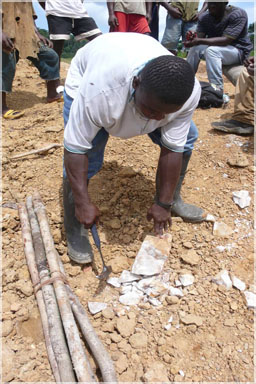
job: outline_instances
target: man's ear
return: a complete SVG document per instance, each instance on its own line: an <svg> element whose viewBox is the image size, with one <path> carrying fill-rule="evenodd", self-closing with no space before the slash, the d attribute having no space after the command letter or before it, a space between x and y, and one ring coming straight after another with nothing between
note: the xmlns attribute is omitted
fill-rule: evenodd
<svg viewBox="0 0 256 384"><path fill-rule="evenodd" d="M132 83L133 88L136 90L140 84L141 81L139 77L138 76L134 76Z"/></svg>

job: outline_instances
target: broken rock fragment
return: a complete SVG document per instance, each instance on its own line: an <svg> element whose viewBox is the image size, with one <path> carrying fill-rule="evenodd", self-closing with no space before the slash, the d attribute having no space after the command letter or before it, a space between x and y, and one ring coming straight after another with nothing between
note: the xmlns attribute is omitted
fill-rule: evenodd
<svg viewBox="0 0 256 384"><path fill-rule="evenodd" d="M250 205L251 197L249 196L249 192L245 190L240 190L242 191L235 191L232 193L233 197L233 201L242 209L249 206Z"/></svg>
<svg viewBox="0 0 256 384"><path fill-rule="evenodd" d="M233 232L232 228L227 225L228 224L223 223L215 222L213 228L213 235L220 237L228 238Z"/></svg>
<svg viewBox="0 0 256 384"><path fill-rule="evenodd" d="M232 285L232 282L229 276L229 274L227 270L222 270L211 280L214 282L219 285L224 285L228 290L231 289Z"/></svg>
<svg viewBox="0 0 256 384"><path fill-rule="evenodd" d="M150 276L161 273L165 262L169 254L171 247L171 242L172 238L170 234L166 234L161 238L150 236L146 236L132 266L132 273L134 274L141 275Z"/></svg>
<svg viewBox="0 0 256 384"><path fill-rule="evenodd" d="M201 326L203 324L203 320L202 317L192 314L188 314L186 315L181 317L180 319L183 323L187 325L192 324L196 324L194 325Z"/></svg>
<svg viewBox="0 0 256 384"><path fill-rule="evenodd" d="M106 303L98 302L88 302L88 308L91 314L93 314L93 315L97 313L102 311L107 308L107 304Z"/></svg>
<svg viewBox="0 0 256 384"><path fill-rule="evenodd" d="M141 277L137 275L126 270L124 270L121 275L119 279L120 282L123 283L127 283L135 281L140 280Z"/></svg>
<svg viewBox="0 0 256 384"><path fill-rule="evenodd" d="M231 276L232 283L234 287L241 291L244 291L246 289L246 285L245 283L235 276Z"/></svg>
<svg viewBox="0 0 256 384"><path fill-rule="evenodd" d="M181 255L181 257L182 261L188 264L193 265L197 265L199 263L200 259L200 258L196 251L192 249L190 249L185 253Z"/></svg>
<svg viewBox="0 0 256 384"><path fill-rule="evenodd" d="M143 296L143 295L142 291L140 294L138 291L131 291L119 297L119 301L124 305L138 305L141 300Z"/></svg>
<svg viewBox="0 0 256 384"><path fill-rule="evenodd" d="M256 294L252 292L248 291L244 291L244 295L246 300L247 306L250 309L255 309L256 307Z"/></svg>
<svg viewBox="0 0 256 384"><path fill-rule="evenodd" d="M183 287L185 287L193 284L194 282L194 276L190 274L184 274L179 276L179 280L181 283Z"/></svg>

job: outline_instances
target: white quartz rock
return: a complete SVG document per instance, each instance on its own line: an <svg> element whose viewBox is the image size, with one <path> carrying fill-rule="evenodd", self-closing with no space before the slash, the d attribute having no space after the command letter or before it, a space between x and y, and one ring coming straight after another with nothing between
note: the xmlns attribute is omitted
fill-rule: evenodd
<svg viewBox="0 0 256 384"><path fill-rule="evenodd" d="M175 283L176 287L178 287L182 285L179 279L175 279Z"/></svg>
<svg viewBox="0 0 256 384"><path fill-rule="evenodd" d="M107 279L107 283L117 288L119 288L121 285L119 279L120 278L115 277L111 277Z"/></svg>
<svg viewBox="0 0 256 384"><path fill-rule="evenodd" d="M230 289L232 286L232 282L229 276L229 274L227 270L222 270L211 280L214 282L219 285L223 285L228 289Z"/></svg>
<svg viewBox="0 0 256 384"><path fill-rule="evenodd" d="M233 197L233 201L242 209L249 206L250 205L251 197L249 196L249 192L245 190L241 190L239 191L235 191L232 193Z"/></svg>
<svg viewBox="0 0 256 384"><path fill-rule="evenodd" d="M160 306L162 304L158 299L149 297L148 300L152 305L156 306Z"/></svg>
<svg viewBox="0 0 256 384"><path fill-rule="evenodd" d="M171 247L171 240L172 238L170 234L166 234L161 238L150 236L146 236L136 257L134 263L132 267L132 274L150 276L158 274L163 270L164 264L169 254Z"/></svg>
<svg viewBox="0 0 256 384"><path fill-rule="evenodd" d="M194 282L194 276L190 274L184 274L179 276L179 279L183 287L185 287L193 284Z"/></svg>
<svg viewBox="0 0 256 384"><path fill-rule="evenodd" d="M143 293L140 292L140 293L133 291L131 291L119 297L119 301L124 305L138 305L141 300L143 296Z"/></svg>
<svg viewBox="0 0 256 384"><path fill-rule="evenodd" d="M121 290L121 294L125 294L132 291L133 286L131 285L133 284L125 284L127 285L122 285Z"/></svg>
<svg viewBox="0 0 256 384"><path fill-rule="evenodd" d="M88 302L88 308L91 314L95 314L102 311L103 310L107 308L107 304L106 303L98 302Z"/></svg>
<svg viewBox="0 0 256 384"><path fill-rule="evenodd" d="M244 291L246 289L246 285L245 283L235 276L231 276L232 283L234 287L241 291Z"/></svg>
<svg viewBox="0 0 256 384"><path fill-rule="evenodd" d="M176 296L180 297L184 296L182 290L178 288L172 287L172 285L169 289L169 292L171 296Z"/></svg>
<svg viewBox="0 0 256 384"><path fill-rule="evenodd" d="M252 292L248 291L244 291L245 298L247 303L247 307L252 309L256 308L256 294Z"/></svg>
<svg viewBox="0 0 256 384"><path fill-rule="evenodd" d="M122 283L127 283L139 280L141 279L141 276L139 276L130 272L126 270L124 270L119 278L119 281Z"/></svg>
<svg viewBox="0 0 256 384"><path fill-rule="evenodd" d="M210 222L215 222L216 220L214 216L210 214L207 214L206 219L205 217L205 221Z"/></svg>

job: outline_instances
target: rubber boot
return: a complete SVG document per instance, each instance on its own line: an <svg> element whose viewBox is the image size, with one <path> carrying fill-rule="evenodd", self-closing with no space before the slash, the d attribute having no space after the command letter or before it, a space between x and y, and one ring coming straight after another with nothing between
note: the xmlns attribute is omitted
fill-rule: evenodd
<svg viewBox="0 0 256 384"><path fill-rule="evenodd" d="M93 252L89 240L88 234L88 230L76 219L75 214L75 205L71 188L70 183L66 177L63 181L63 195L64 217L64 224L66 235L68 254L69 258L73 261L80 264L84 264L91 263L93 259Z"/></svg>
<svg viewBox="0 0 256 384"><path fill-rule="evenodd" d="M181 170L180 177L174 194L173 205L171 209L171 212L177 216L181 217L184 221L191 222L199 222L204 221L204 219L203 215L204 211L199 207L190 204L184 203L180 195L180 192L187 168L192 152L188 151L183 153L182 167Z"/></svg>

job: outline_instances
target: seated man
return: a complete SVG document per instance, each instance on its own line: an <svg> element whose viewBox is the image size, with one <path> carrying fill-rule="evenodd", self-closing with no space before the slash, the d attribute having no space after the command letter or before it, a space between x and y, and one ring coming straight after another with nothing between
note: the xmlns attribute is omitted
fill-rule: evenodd
<svg viewBox="0 0 256 384"><path fill-rule="evenodd" d="M64 218L69 258L78 263L85 264L92 261L92 252L88 239L87 231L98 219L100 212L93 202L93 197L88 195L88 182L101 168L109 135L126 139L144 134L148 134L152 141L161 147L156 178L156 194L148 213L148 220L153 219L155 232L159 234L171 224L171 212L190 222L199 222L204 220L204 213L201 208L185 203L180 196L181 188L192 153L194 143L198 136L197 129L191 119L200 97L200 86L189 64L183 59L174 56L152 37L133 33L110 33L100 36L79 50L73 59L66 80L64 94L64 121L65 125L64 138L64 160L65 164L63 186Z"/></svg>
<svg viewBox="0 0 256 384"><path fill-rule="evenodd" d="M6 94L11 92L13 80L15 75L16 64L20 58L27 58L36 66L40 73L41 78L46 79L47 93L47 102L62 101L64 97L57 94L56 89L57 82L59 78L59 64L58 55L50 48L51 42L39 34L34 24L32 3L28 2L23 3L15 2L3 2L2 6L3 16L2 49L2 69L1 73L2 113L3 117L7 119L14 119L22 116L25 112L9 109L7 105Z"/></svg>
<svg viewBox="0 0 256 384"><path fill-rule="evenodd" d="M208 12L203 13L199 20L197 30L197 37L186 43L186 47L192 47L189 52L187 60L196 73L201 59L205 57L208 80L215 89L223 90L222 65L240 65L248 56L253 47L248 34L248 19L247 14L243 9L232 6L227 6L228 2L209 2L208 4Z"/></svg>
<svg viewBox="0 0 256 384"><path fill-rule="evenodd" d="M110 32L134 32L144 34L150 34L149 24L151 17L152 3L144 0L137 2L120 0L112 2L107 0L107 4L109 15L108 23L110 27Z"/></svg>
<svg viewBox="0 0 256 384"><path fill-rule="evenodd" d="M206 1L204 3L202 9L198 12L199 1L182 1L178 2L172 1L165 1L159 3L167 10L166 25L164 33L162 40L162 45L173 53L177 55L177 47L181 36L184 43L187 31L192 31L192 32L196 31L198 18L203 12L207 10L208 5Z"/></svg>
<svg viewBox="0 0 256 384"><path fill-rule="evenodd" d="M254 57L250 57L249 59L244 62L245 67L238 79L236 86L235 100L234 107L234 112L231 119L212 123L213 128L217 130L229 133L243 135L253 134L254 130L254 76L255 68Z"/></svg>

